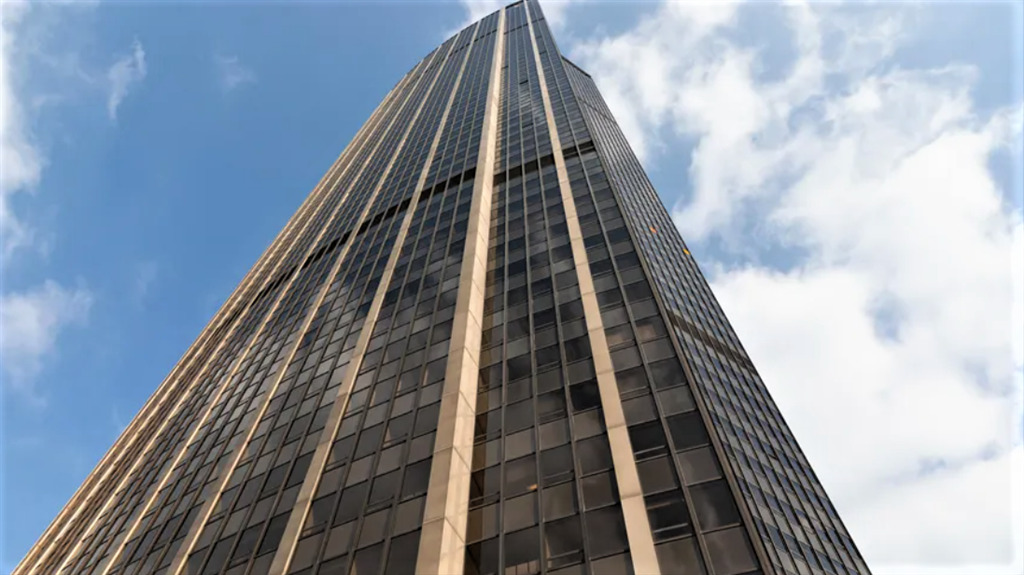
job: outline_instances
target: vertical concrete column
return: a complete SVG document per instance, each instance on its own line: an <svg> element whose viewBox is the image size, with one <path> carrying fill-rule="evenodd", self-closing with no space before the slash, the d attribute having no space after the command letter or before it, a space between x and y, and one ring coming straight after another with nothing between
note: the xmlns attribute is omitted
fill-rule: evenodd
<svg viewBox="0 0 1024 575"><path fill-rule="evenodd" d="M481 339L481 321L484 300L495 158L505 37L505 8L499 14L497 34L490 74L465 245L446 370L416 566L416 575L462 575L464 566L465 538L469 497L477 382Z"/></svg>

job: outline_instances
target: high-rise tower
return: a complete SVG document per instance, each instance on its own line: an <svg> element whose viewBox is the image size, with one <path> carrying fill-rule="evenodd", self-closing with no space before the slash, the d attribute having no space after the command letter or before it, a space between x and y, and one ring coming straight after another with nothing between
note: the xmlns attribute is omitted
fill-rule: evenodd
<svg viewBox="0 0 1024 575"><path fill-rule="evenodd" d="M527 0L493 13L442 44L401 79L19 566L18 574L453 574L480 575L865 573L869 572L590 77L560 55L537 3Z"/></svg>

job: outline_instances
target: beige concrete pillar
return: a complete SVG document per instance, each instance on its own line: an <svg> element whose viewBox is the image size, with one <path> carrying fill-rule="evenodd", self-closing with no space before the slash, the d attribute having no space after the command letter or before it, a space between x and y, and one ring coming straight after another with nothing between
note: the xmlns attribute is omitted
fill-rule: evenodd
<svg viewBox="0 0 1024 575"><path fill-rule="evenodd" d="M416 568L417 575L462 575L464 566L466 528L469 496L482 316L485 290L494 169L505 43L505 9L499 15L493 59L491 67L470 211L451 338L425 507Z"/></svg>

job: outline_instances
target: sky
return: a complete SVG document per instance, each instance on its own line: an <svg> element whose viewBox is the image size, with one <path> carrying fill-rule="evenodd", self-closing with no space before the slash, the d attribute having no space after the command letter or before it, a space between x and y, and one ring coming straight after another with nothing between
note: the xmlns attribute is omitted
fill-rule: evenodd
<svg viewBox="0 0 1024 575"><path fill-rule="evenodd" d="M705 3L576 1L543 3L562 52L592 74L709 280L725 311L870 566L876 574L1024 574L1024 238L1022 166L1024 8L1012 2ZM501 6L496 2L426 2L16 3L2 2L0 226L0 572L9 572L76 489L395 82L448 34Z"/></svg>

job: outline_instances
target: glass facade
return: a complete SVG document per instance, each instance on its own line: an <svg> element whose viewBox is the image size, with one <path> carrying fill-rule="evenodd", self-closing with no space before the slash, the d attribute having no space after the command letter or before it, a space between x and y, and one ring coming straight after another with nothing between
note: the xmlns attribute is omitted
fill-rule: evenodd
<svg viewBox="0 0 1024 575"><path fill-rule="evenodd" d="M429 574L834 574L869 572L589 75L561 56L537 2L528 0L507 6L461 31L428 55L401 79L20 565L18 574Z"/></svg>

